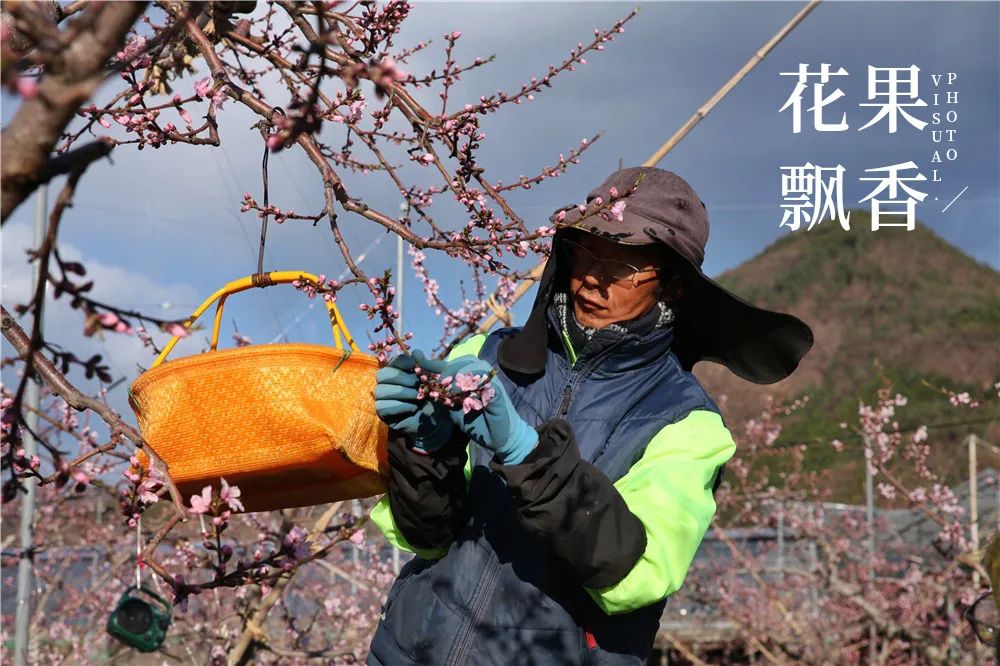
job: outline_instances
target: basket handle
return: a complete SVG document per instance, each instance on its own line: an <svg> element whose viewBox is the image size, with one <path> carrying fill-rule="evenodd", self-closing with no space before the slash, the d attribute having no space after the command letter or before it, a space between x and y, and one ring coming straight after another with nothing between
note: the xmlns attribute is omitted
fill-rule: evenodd
<svg viewBox="0 0 1000 666"><path fill-rule="evenodd" d="M297 280L309 279L318 284L319 280L318 276L306 272L296 271L274 271L256 275L249 276L232 281L214 293L199 306L183 325L188 328L216 301L218 301L213 327L211 342L211 350L216 351L221 324L224 305L228 296L256 287L263 287L275 284L290 283ZM350 348L348 353L359 351L343 320L335 303L324 300L331 322L336 348L343 351L342 336L347 339ZM181 338L175 335L165 346L150 368L155 367L163 362Z"/></svg>

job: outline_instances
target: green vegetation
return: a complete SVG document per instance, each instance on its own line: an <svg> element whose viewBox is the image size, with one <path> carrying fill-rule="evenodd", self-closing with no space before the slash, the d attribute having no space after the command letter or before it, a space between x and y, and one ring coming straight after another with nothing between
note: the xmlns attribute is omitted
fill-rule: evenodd
<svg viewBox="0 0 1000 666"><path fill-rule="evenodd" d="M851 231L846 231L836 222L828 219L811 230L786 234L757 256L718 278L718 282L751 302L799 316L811 325L817 338L816 349L802 363L806 376L822 376L822 383L800 392L811 397L807 405L786 419L781 443L809 443L805 466L813 471L856 463L834 491L840 501L857 501L861 492L861 441L849 430L840 429L840 423L856 424L859 401L872 404L884 378L890 381L894 392L908 396L909 403L896 411L901 429L927 424L937 469L951 481L962 478L965 455L960 442L969 432L988 433L990 425L1000 433L995 401L976 410L953 407L937 386L982 397L990 393L984 389L1000 379L1000 273L973 260L918 223L916 229L886 228L873 232L867 211L851 211ZM772 387L759 387L760 400L731 406L732 415L741 420L760 408L764 394L773 392ZM829 442L837 437L845 443L845 453L837 454ZM712 391L726 392L729 385L709 387Z"/></svg>

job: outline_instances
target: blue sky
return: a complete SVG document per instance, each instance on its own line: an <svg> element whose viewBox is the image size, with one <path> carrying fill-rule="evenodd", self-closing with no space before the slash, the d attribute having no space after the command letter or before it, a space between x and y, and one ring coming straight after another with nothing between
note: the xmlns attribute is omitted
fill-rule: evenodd
<svg viewBox="0 0 1000 666"><path fill-rule="evenodd" d="M712 228L704 270L713 276L752 257L790 230L778 226L782 216L779 165L845 166L845 206L856 206L872 187L858 181L865 169L913 160L929 179L933 149L955 147L959 159L937 165L943 182L918 185L929 197L917 207L919 222L981 262L1000 268L1000 137L999 4L947 2L825 3L819 6L659 164L687 178L706 203ZM588 65L562 75L533 101L486 117L480 160L492 180L514 181L520 174L533 175L597 131L605 135L567 175L508 197L516 211L533 226L541 225L555 208L579 201L623 160L625 165L640 164L800 9L801 2L687 3L641 3L641 12L603 52L587 55ZM112 162L92 167L64 221L61 241L67 254L85 259L97 284L94 294L161 316L183 318L206 296L228 280L254 272L256 260L256 217L238 213L243 191L260 195L260 138L248 127L255 119L231 101L220 114L222 149L173 145L159 151L118 148ZM403 68L418 75L443 64L443 32L462 31L456 52L459 63L496 53L497 62L467 74L451 93L452 109L501 89L509 92L563 60L571 48L637 5L616 3L418 3L395 44L402 47L430 37L435 43ZM954 144L932 144L929 125L922 133L905 122L891 135L884 122L859 132L873 112L857 105L866 101L867 68L920 66L920 97L930 104L935 91L930 74L956 72L959 106L918 109L912 113L927 121L933 111L958 110ZM232 299L232 314L243 332L262 343L284 333L292 341L326 342L322 315L300 294L280 287ZM850 76L834 78L827 91L840 87L846 95L830 107L830 121L847 111L849 131L817 134L804 116L802 134L793 134L790 114L779 112L795 81L778 73L797 70L798 64L844 66ZM325 226L291 223L270 228L267 267L338 275L344 267ZM115 376L136 377L136 364L148 365L152 358L132 339L81 340L82 319L60 303L50 310L49 336L70 347L109 356ZM272 203L299 211L319 211L322 193L317 173L297 149L274 155L271 162ZM28 201L3 228L4 304L23 298L29 284L22 251L29 245L34 203ZM395 241L364 220L341 215L344 232L356 253L372 247L362 265L373 274L395 263ZM405 328L414 332L418 347L434 347L442 330L409 271L405 275ZM350 193L391 214L398 209L399 196L384 177L344 175ZM460 274L446 258L431 256L428 262L447 302L458 305ZM361 294L343 293L340 302L357 338L364 340L365 321L356 308ZM466 222L460 210L443 201L434 211L443 225L456 228ZM3 119L9 120L17 101L4 93ZM433 110L439 107L436 90L418 94ZM198 352L199 340L178 347L177 354ZM331 127L323 138L337 144L343 130ZM908 243L905 229L879 230ZM514 311L521 321L530 303L530 295ZM118 389L112 399L125 412L124 390ZM963 188L967 188L945 213L941 211Z"/></svg>

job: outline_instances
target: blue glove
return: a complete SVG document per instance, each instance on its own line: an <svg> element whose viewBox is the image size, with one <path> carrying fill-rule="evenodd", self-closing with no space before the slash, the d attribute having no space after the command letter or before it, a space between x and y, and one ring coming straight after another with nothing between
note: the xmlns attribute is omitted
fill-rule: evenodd
<svg viewBox="0 0 1000 666"><path fill-rule="evenodd" d="M405 433L411 438L414 449L422 453L430 453L444 446L454 432L453 421L446 406L428 399L418 399L418 378L414 370L417 365L430 372L441 373L443 369L447 369L443 376L454 375L476 357L467 356L450 363L426 358L422 350L414 349L411 355L398 355L385 367L376 372L376 386L374 392L376 412L380 419L395 430Z"/></svg>
<svg viewBox="0 0 1000 666"><path fill-rule="evenodd" d="M399 354L385 367L376 372L376 385L374 391L376 413L382 421L392 428L409 436L415 449L423 453L430 453L442 447L450 438L454 430L452 421L445 406L426 400L418 400L418 379L414 371L415 361L413 356Z"/></svg>
<svg viewBox="0 0 1000 666"><path fill-rule="evenodd" d="M491 450L501 464L519 464L534 450L538 441L538 432L518 415L500 381L494 377L491 384L495 392L493 399L482 410L465 413L461 407L449 409L453 423L476 443ZM488 363L472 356L463 356L441 366L438 361L422 362L421 367L445 376L454 376L460 372L484 376L494 370Z"/></svg>

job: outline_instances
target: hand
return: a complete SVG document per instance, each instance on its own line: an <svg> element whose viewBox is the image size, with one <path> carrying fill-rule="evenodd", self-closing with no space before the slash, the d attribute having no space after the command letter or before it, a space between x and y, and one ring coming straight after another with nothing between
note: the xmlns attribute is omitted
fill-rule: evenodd
<svg viewBox="0 0 1000 666"><path fill-rule="evenodd" d="M423 399L417 400L419 380L413 369L424 357L417 349L413 355L398 355L385 367L376 372L376 384L374 392L376 413L388 426L409 436L415 449L423 453L430 453L442 447L450 438L454 430L452 421L445 406Z"/></svg>
<svg viewBox="0 0 1000 666"><path fill-rule="evenodd" d="M518 415L501 383L495 377L490 381L495 395L484 409L467 413L459 406L451 408L449 412L454 425L465 433L476 443L493 451L500 464L520 464L537 445L538 432ZM426 361L420 364L423 369L439 373L442 377L451 376L455 385L454 376L461 372L485 376L494 370L489 364L473 356L464 356L447 363L438 361Z"/></svg>

